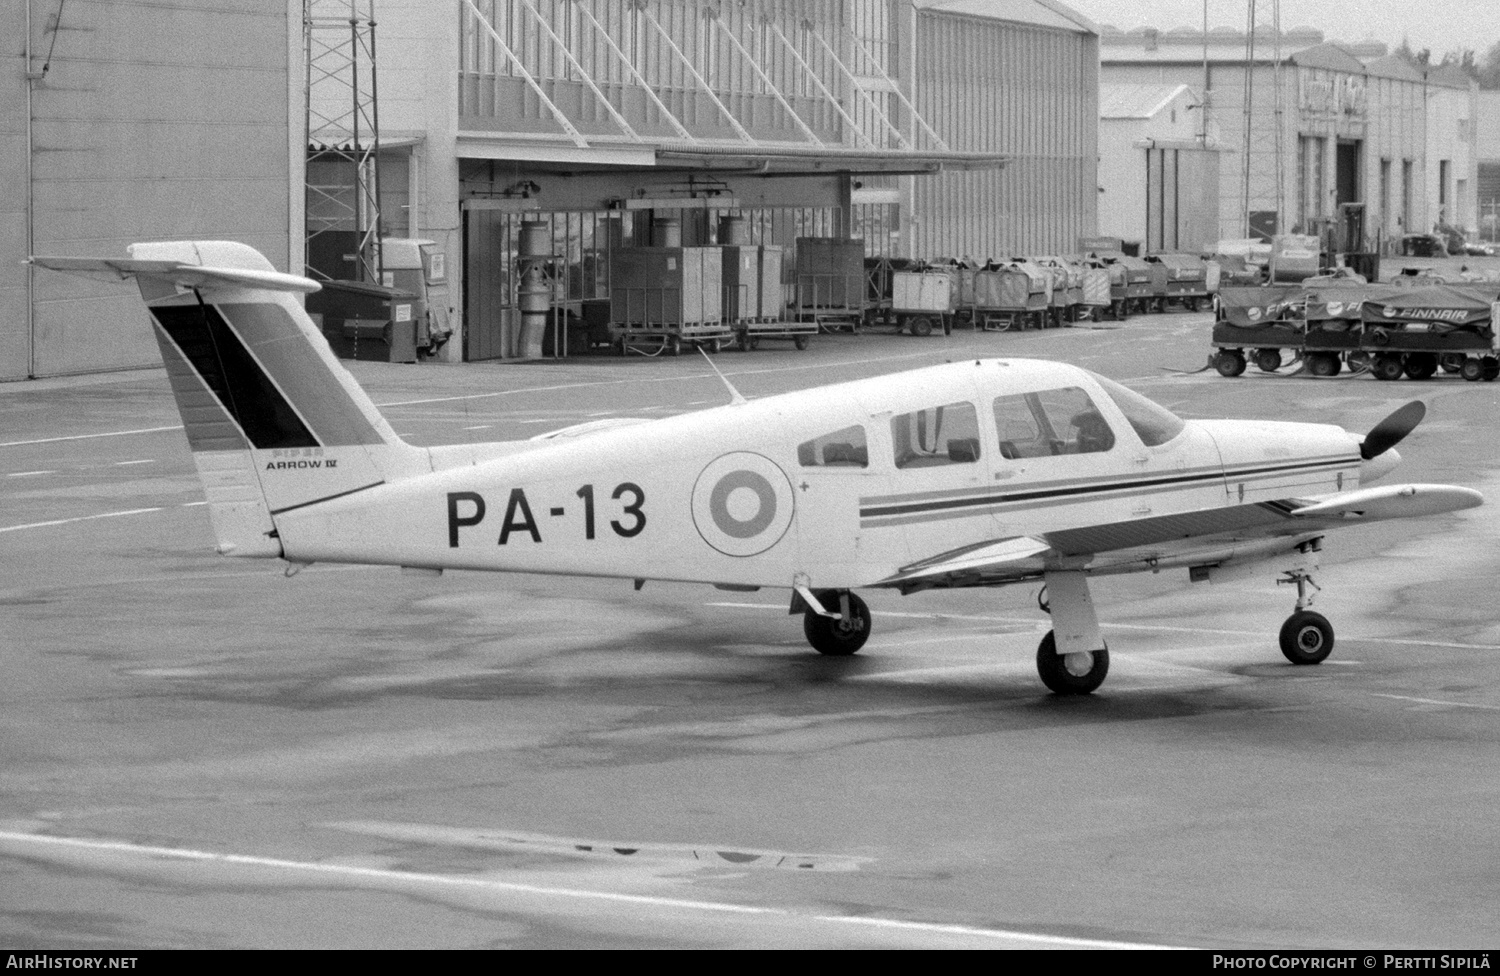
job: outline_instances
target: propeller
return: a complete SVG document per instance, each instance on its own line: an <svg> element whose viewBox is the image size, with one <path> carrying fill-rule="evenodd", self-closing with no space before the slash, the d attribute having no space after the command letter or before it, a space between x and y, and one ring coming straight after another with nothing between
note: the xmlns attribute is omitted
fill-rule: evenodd
<svg viewBox="0 0 1500 976"><path fill-rule="evenodd" d="M1378 423L1365 437L1360 447L1361 459L1368 461L1388 451L1415 429L1425 416L1426 408L1422 401L1412 401L1398 409Z"/></svg>

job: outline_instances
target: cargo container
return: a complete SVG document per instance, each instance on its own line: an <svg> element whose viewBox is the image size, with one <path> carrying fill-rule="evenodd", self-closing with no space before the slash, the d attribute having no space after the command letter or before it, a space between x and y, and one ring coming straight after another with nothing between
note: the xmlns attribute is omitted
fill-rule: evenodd
<svg viewBox="0 0 1500 976"><path fill-rule="evenodd" d="M610 289L610 331L616 351L622 354L631 351L679 354L683 344L697 345L716 353L734 335L723 319L722 260L720 247L643 247L622 249L613 255Z"/></svg>

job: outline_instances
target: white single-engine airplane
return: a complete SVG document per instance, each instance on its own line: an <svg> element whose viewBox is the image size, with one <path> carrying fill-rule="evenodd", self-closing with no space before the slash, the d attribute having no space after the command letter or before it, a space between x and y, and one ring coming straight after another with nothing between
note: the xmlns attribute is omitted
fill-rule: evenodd
<svg viewBox="0 0 1500 976"><path fill-rule="evenodd" d="M967 361L759 399L664 419L590 422L523 441L419 448L403 443L333 354L296 297L320 287L309 279L278 272L253 248L225 241L134 244L128 260L33 257L37 266L109 280L136 279L150 312L222 554L308 564L320 561L573 575L707 583L726 589L786 588L812 647L827 655L852 655L870 636L871 617L856 588L931 589L1043 581L1053 625L1036 652L1041 680L1057 694L1089 694L1106 678L1109 657L1089 592L1090 576L1185 568L1193 581L1211 580L1247 564L1280 560L1281 579L1297 586L1296 610L1280 629L1281 650L1295 664L1321 663L1333 649L1333 628L1308 606L1316 555L1328 530L1376 520L1456 511L1482 504L1481 494L1468 488L1421 484L1367 487L1400 460L1393 447L1422 420L1424 406L1410 402L1360 437L1328 424L1185 420L1116 383L1074 365L1026 360Z"/></svg>

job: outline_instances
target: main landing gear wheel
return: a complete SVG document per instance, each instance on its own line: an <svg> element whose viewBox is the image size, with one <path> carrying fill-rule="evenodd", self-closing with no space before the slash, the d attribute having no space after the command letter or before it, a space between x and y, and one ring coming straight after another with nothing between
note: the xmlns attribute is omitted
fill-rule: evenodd
<svg viewBox="0 0 1500 976"><path fill-rule="evenodd" d="M1328 620L1320 614L1312 611L1301 610L1292 614L1281 627L1279 639L1282 652L1289 661L1297 665L1311 665L1320 663L1330 655L1334 647L1334 632Z"/></svg>
<svg viewBox="0 0 1500 976"><path fill-rule="evenodd" d="M871 619L867 604L852 591L820 591L815 595L827 610L841 612L840 618L827 618L809 609L804 615L804 633L811 646L821 654L833 656L846 656L854 654L865 644L871 629ZM845 598L848 602L846 621L843 614Z"/></svg>
<svg viewBox="0 0 1500 976"><path fill-rule="evenodd" d="M1040 642L1037 652L1037 664L1039 675L1048 689L1059 695L1082 695L1091 693L1101 685L1108 673L1109 659L1107 648L1094 651L1063 655L1057 654L1054 631L1049 631Z"/></svg>

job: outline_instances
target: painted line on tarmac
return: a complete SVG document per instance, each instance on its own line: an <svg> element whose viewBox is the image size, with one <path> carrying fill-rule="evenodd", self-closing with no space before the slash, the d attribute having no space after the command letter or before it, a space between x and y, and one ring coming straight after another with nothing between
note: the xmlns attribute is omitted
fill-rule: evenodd
<svg viewBox="0 0 1500 976"><path fill-rule="evenodd" d="M379 408L408 406L523 395L532 393L553 392L632 384L661 383L679 383L694 379L717 379L714 373L694 373L686 375L644 377L638 376L616 379L584 381L546 386L400 401L394 401L377 404ZM734 377L828 369L830 364L825 361L812 364L726 372L725 376ZM927 358L937 355L936 351L854 360L840 360L838 366L849 366ZM617 411L605 411L596 416L611 415Z"/></svg>
<svg viewBox="0 0 1500 976"><path fill-rule="evenodd" d="M1447 706L1452 707L1500 711L1500 706L1483 704L1466 703L1390 694L1373 693L1373 697L1385 698L1422 704Z"/></svg>
<svg viewBox="0 0 1500 976"><path fill-rule="evenodd" d="M0 533L55 526L91 520L163 511L161 507L146 508L105 513L88 516L79 517L4 527L0 527Z"/></svg>
<svg viewBox="0 0 1500 976"><path fill-rule="evenodd" d="M147 433L183 430L183 425L169 426L66 436L7 442L0 442L0 448L7 447L50 443L106 437L122 436Z"/></svg>
<svg viewBox="0 0 1500 976"><path fill-rule="evenodd" d="M29 844L103 853L256 868L268 868L348 878L525 895L758 917L777 920L806 921L870 928L1023 942L1031 945L1099 949L1166 949L1178 947L1082 938L881 918L826 915L808 915L786 909L509 882L486 878L456 876L274 858L145 845L122 841L58 837L0 830L0 843Z"/></svg>

